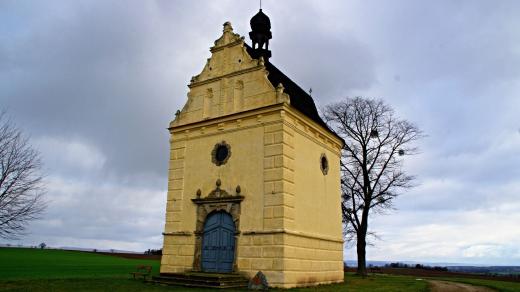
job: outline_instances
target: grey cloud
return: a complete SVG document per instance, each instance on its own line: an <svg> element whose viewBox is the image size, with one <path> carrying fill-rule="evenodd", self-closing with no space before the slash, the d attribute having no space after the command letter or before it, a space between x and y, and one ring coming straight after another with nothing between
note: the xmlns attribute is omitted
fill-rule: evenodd
<svg viewBox="0 0 520 292"><path fill-rule="evenodd" d="M49 13L48 19L32 21L28 19L19 20L30 32L12 39L9 71L4 71L4 76L12 82L5 87L6 100L12 109L35 135L68 136L80 135L100 147L107 157L107 165L121 173L148 171L163 175L166 166L167 148L167 127L176 105L180 104L184 96L173 94L176 84L171 81L181 79L171 73L169 68L175 67L171 53L179 42L170 42L153 33L163 34L167 32L161 27L163 19L155 22L156 12L154 7L142 10L137 6L119 4L107 5L93 2L93 4L73 5Z"/></svg>
<svg viewBox="0 0 520 292"><path fill-rule="evenodd" d="M519 165L518 123L520 62L519 5L517 1L434 1L368 1L266 1L263 9L272 19L272 61L307 91L311 86L318 105L347 96L359 95L381 97L394 107L400 116L417 123L429 136L421 142L422 154L410 158L404 166L423 183L396 201L397 213L374 217L372 226L384 239L368 252L374 257L385 256L396 260L415 252L424 258L452 260L502 262L516 252L511 246L520 243L519 234L510 229L507 242L472 236L488 222L475 214L488 213L490 222L511 221L517 212ZM247 38L250 18L258 8L255 1L154 1L55 1L38 2L0 1L0 103L41 149L50 179L49 197L52 201L45 219L32 225L33 233L25 241L48 241L56 245L83 244L87 246L142 249L160 246L163 226L168 152L168 134L166 128L175 111L184 104L190 77L199 73L210 54L208 50L220 33L224 22L230 20L236 32ZM471 239L458 238L451 245L441 236L451 237L457 229ZM510 226L505 223L501 234L506 234Z"/></svg>
<svg viewBox="0 0 520 292"><path fill-rule="evenodd" d="M44 220L38 221L32 226L32 237L44 240L48 237L66 236L78 239L138 242L146 242L146 238L156 238L160 236L164 224L165 194L162 189L146 189L134 187L121 187L120 185L98 184L90 180L85 181L53 179L48 188L48 194L47 198L51 203ZM160 241L153 244L158 246Z"/></svg>

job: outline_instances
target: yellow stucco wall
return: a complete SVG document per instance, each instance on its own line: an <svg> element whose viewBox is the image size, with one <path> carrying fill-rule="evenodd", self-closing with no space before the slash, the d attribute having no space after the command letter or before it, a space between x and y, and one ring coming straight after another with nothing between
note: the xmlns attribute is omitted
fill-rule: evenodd
<svg viewBox="0 0 520 292"><path fill-rule="evenodd" d="M342 240L340 205L339 156L342 142L330 133L290 106L288 96L269 83L263 61L252 59L245 50L243 38L233 33L230 23L225 23L223 35L211 49L212 55L200 74L192 78L186 104L170 125L170 157L168 191L163 253L161 264L161 273L185 272L193 269L197 215L196 206L191 200L200 188L203 198L215 188L216 179L221 179L223 189L232 194L239 184L244 199L241 203L241 210L236 255L237 272L252 276L260 270L266 274L269 284L276 287L291 287L343 281ZM216 144L225 140L231 147L231 156L225 165L217 166L211 162L211 152ZM319 161L323 153L329 161L328 175L323 175Z"/></svg>

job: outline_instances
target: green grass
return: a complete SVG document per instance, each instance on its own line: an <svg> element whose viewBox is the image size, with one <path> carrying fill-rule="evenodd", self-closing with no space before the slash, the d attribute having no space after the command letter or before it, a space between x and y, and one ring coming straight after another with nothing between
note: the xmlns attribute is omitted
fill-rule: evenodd
<svg viewBox="0 0 520 292"><path fill-rule="evenodd" d="M152 271L158 273L160 263L156 260L144 260L126 259L118 257L84 252L56 250L48 250L17 248L0 248L0 280L29 279L56 279L79 278L127 278L130 272L135 270L136 265L148 265L152 266Z"/></svg>
<svg viewBox="0 0 520 292"><path fill-rule="evenodd" d="M70 251L11 248L0 248L0 291L108 291L112 292L119 291L183 291L188 289L183 287L163 286L130 279L129 273L135 270L135 266L144 264L153 266L153 274L158 274L160 262L156 260L127 259L106 255L83 252ZM427 283L408 276L381 275L373 276L363 279L352 274L346 274L346 284L324 285L316 287L291 289L290 291L421 291L427 291ZM207 289L189 289L189 291L210 291ZM233 290L237 291L248 291L246 290Z"/></svg>
<svg viewBox="0 0 520 292"><path fill-rule="evenodd" d="M155 260L126 259L114 256L74 251L50 250L11 248L0 248L0 291L108 291L112 292L121 291L183 291L188 290L182 287L164 286L151 284L131 279L129 273L135 270L136 265L150 265L154 268L152 274L158 274L160 262ZM428 291L428 283L413 276L391 275L371 275L364 279L351 273L346 273L344 284L325 285L308 288L296 288L288 291L396 291ZM453 281L489 287L502 291L520 291L520 283L516 283L488 280L457 278L431 278L442 280ZM189 289L193 292L202 291L210 291L207 289ZM248 291L246 290L226 290L230 291ZM283 291L276 289L271 289L275 291Z"/></svg>
<svg viewBox="0 0 520 292"><path fill-rule="evenodd" d="M520 291L520 283L516 282L510 282L494 280L481 279L463 278L445 277L439 278L441 277L431 278L433 280L442 280L454 282L458 282L478 286L482 286L494 289L498 291L505 292L516 292Z"/></svg>
<svg viewBox="0 0 520 292"><path fill-rule="evenodd" d="M123 291L184 291L189 290L190 292L211 291L211 289L198 289L170 286L164 286L144 283L140 281L120 278L94 278L86 279L81 279L19 280L11 281L0 281L0 291L96 291L108 291L112 292ZM276 289L272 289L269 291L319 291L323 292L330 291L390 291L388 292L397 291L403 292L412 291L428 291L426 281L417 281L413 277L388 275L379 275L373 276L363 279L357 276L346 274L346 284L322 285L317 287L303 288L297 288L288 290ZM249 291L244 289L238 290L226 290L227 291Z"/></svg>
<svg viewBox="0 0 520 292"><path fill-rule="evenodd" d="M82 278L78 279L54 279L44 280L45 279L36 280L0 281L0 291L27 291L44 292L51 291L55 292L68 291L107 291L111 292L126 291L130 292L147 291L184 291L187 289L180 287L169 287L144 283L140 281L122 278ZM207 289L189 290L195 292L202 291L210 291Z"/></svg>
<svg viewBox="0 0 520 292"><path fill-rule="evenodd" d="M409 276L377 274L363 278L352 273L345 273L345 284L322 285L317 287L291 289L290 291L343 291L376 292L380 291L391 292L409 292L419 292L428 291L428 283L422 280L418 280L414 277Z"/></svg>

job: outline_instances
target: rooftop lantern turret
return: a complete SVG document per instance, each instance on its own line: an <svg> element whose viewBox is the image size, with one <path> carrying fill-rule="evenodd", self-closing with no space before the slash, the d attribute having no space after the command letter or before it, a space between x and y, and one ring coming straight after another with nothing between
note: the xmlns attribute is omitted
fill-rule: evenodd
<svg viewBox="0 0 520 292"><path fill-rule="evenodd" d="M268 16L262 12L261 8L258 13L252 17L250 21L250 25L252 30L249 34L252 41L252 47L254 51L255 56L252 57L256 58L263 57L266 61L271 57L271 53L268 49L269 41L272 37L270 20Z"/></svg>

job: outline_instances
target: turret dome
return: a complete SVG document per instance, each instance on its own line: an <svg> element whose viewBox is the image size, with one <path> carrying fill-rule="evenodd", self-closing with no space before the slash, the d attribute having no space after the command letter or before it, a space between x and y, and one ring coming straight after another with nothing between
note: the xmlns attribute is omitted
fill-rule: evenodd
<svg viewBox="0 0 520 292"><path fill-rule="evenodd" d="M270 20L268 16L262 12L261 8L258 13L251 18L250 23L251 28L253 32L269 32L271 28L271 25Z"/></svg>
<svg viewBox="0 0 520 292"><path fill-rule="evenodd" d="M252 47L254 51L254 58L259 58L261 55L266 60L270 59L271 53L268 49L269 41L272 37L271 30L271 24L270 20L268 16L262 12L261 8L258 13L252 17L250 21L250 25L252 30L249 34L252 41Z"/></svg>

